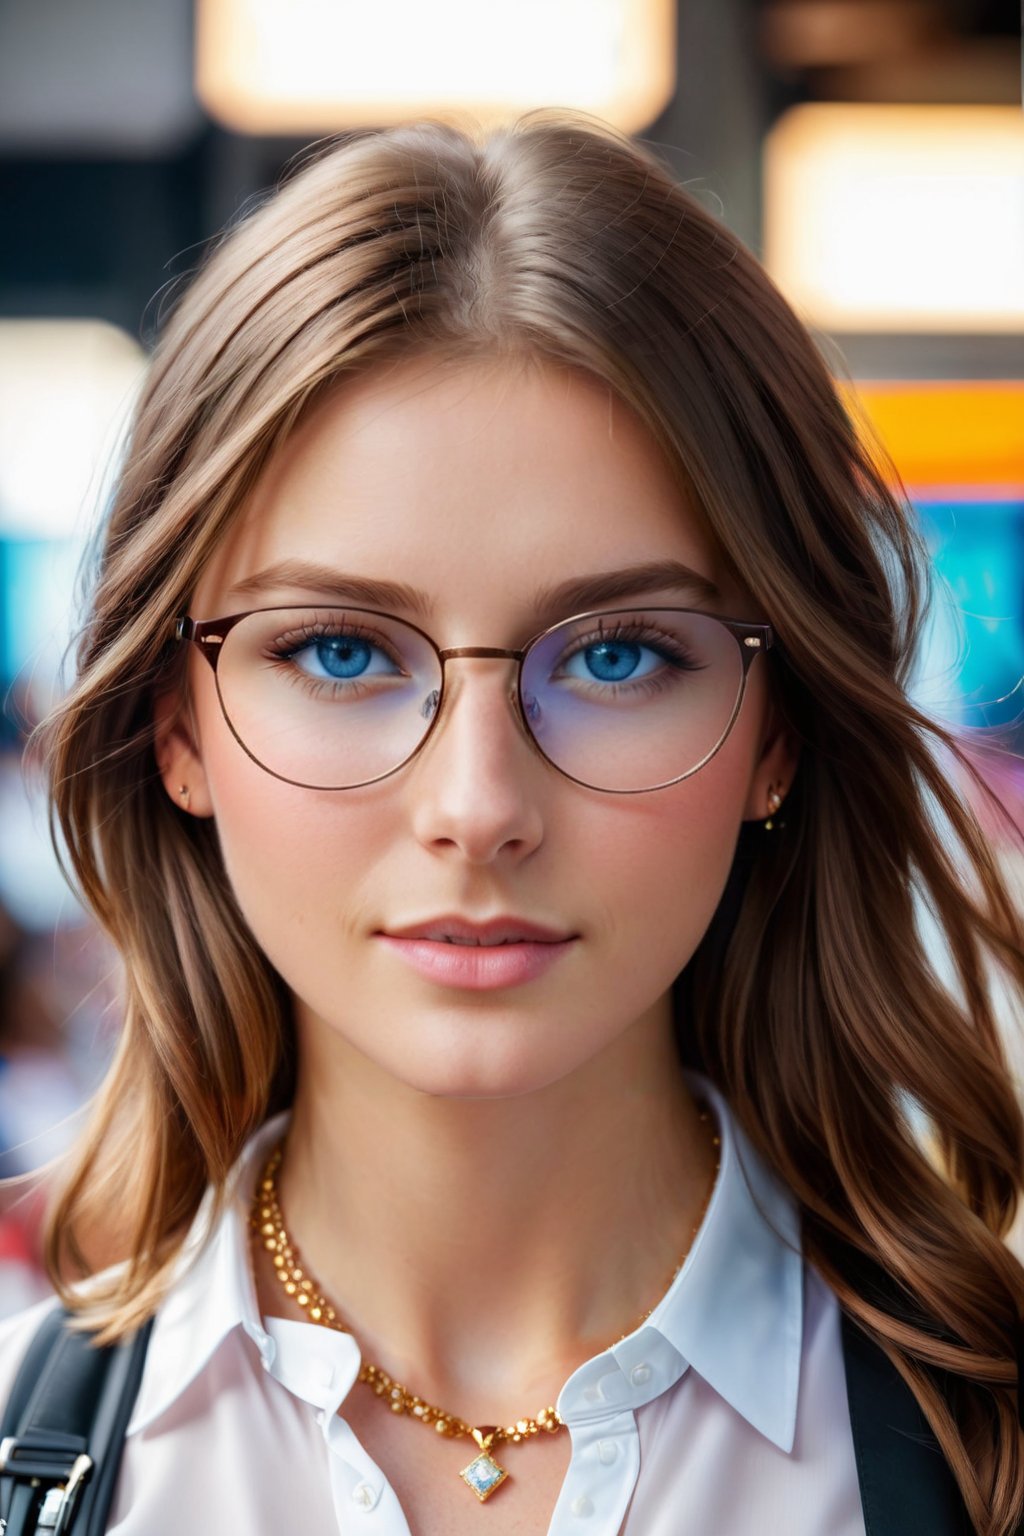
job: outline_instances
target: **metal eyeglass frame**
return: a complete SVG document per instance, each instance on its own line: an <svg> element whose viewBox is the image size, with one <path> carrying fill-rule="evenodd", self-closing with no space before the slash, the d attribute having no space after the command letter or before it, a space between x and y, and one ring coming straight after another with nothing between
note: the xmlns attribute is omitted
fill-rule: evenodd
<svg viewBox="0 0 1024 1536"><path fill-rule="evenodd" d="M610 794L638 794L669 787L695 774L723 747L738 717L744 697L748 673L754 657L773 647L772 625L727 618L703 610L667 605L591 610L563 619L534 635L522 648L468 647L441 648L424 629L385 611L338 604L288 604L256 609L199 622L186 614L176 617L174 640L195 643L214 673L221 710L229 729L245 754L265 772L281 781L325 793L360 788L389 778L414 759L430 739L444 713L446 662L454 658L501 658L517 661L517 671L514 697L517 717L531 747L559 774L582 787ZM366 615L403 624L423 638L431 647L440 662L441 679L434 716L414 750L391 770L355 784L339 786L311 785L285 777L262 763L239 735L229 715L221 692L217 666L221 647L232 629L252 614L291 611L306 606L318 611ZM554 631L571 624L616 614L660 611L692 614L717 621L734 636L741 655L741 681L732 713L715 746L695 766L673 779L642 789L606 789L577 778L547 756L530 727L522 692L523 663L530 650Z"/></svg>

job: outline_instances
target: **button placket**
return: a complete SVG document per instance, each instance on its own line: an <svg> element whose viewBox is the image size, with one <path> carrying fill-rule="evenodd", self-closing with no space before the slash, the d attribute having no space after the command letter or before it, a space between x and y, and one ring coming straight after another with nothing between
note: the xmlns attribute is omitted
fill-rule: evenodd
<svg viewBox="0 0 1024 1536"><path fill-rule="evenodd" d="M331 1483L339 1530L372 1529L379 1536L410 1536L410 1529L395 1490L380 1467L373 1461L344 1417L336 1412L324 1429L329 1452ZM369 1517L364 1525L363 1516Z"/></svg>
<svg viewBox="0 0 1024 1536"><path fill-rule="evenodd" d="M569 1536L576 1530L583 1536L618 1536L639 1473L639 1438L634 1411L610 1408L598 1418L591 1410L569 1424L572 1441L572 1458L560 1496L553 1528L561 1536ZM625 1389L625 1380L620 1374L619 1379Z"/></svg>

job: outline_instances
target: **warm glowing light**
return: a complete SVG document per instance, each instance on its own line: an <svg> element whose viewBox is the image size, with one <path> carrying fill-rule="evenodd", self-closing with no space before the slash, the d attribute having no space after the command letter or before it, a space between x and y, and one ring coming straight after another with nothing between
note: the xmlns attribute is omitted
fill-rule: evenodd
<svg viewBox="0 0 1024 1536"><path fill-rule="evenodd" d="M805 320L832 331L1024 332L1024 115L1012 106L897 106L810 104L787 111L770 133L765 146L765 264Z"/></svg>
<svg viewBox="0 0 1024 1536"><path fill-rule="evenodd" d="M378 6L348 0L196 0L196 89L208 112L231 127L252 133L325 133L359 126L376 126L422 114L467 114L485 124L539 106L560 106L594 113L633 133L649 125L666 106L675 89L675 0L518 0L516 7L499 8L472 0L394 0Z"/></svg>
<svg viewBox="0 0 1024 1536"><path fill-rule="evenodd" d="M96 507L145 365L145 352L127 333L103 321L75 320L0 320L0 534L45 538L66 536L87 526Z"/></svg>

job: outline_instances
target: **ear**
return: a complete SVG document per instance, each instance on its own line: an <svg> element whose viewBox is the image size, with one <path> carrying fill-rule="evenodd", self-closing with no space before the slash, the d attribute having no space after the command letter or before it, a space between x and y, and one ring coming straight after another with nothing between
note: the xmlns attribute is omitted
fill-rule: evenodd
<svg viewBox="0 0 1024 1536"><path fill-rule="evenodd" d="M155 695L153 702L155 730L154 748L157 764L165 790L175 805L185 813L200 817L210 817L214 814L211 796L196 739L195 725L180 693L175 689Z"/></svg>
<svg viewBox="0 0 1024 1536"><path fill-rule="evenodd" d="M748 800L744 810L744 820L753 821L764 820L780 807L771 805L769 796L779 794L783 803L790 790L799 764L800 744L794 732L785 723L777 706L774 702L769 708L761 753L752 778Z"/></svg>

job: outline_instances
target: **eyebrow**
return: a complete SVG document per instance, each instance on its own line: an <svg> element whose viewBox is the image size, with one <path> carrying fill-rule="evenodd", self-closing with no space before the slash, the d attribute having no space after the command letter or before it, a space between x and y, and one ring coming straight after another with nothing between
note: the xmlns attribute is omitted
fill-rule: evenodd
<svg viewBox="0 0 1024 1536"><path fill-rule="evenodd" d="M557 615L569 615L609 601L666 590L683 593L699 602L713 604L721 600L721 592L710 579L675 559L662 559L572 578L556 585L537 588L533 596L533 614L541 622ZM434 607L427 595L406 583L345 573L314 562L285 560L239 582L230 589L231 598L251 598L284 589L300 589L382 610L402 609L428 621L434 616Z"/></svg>

